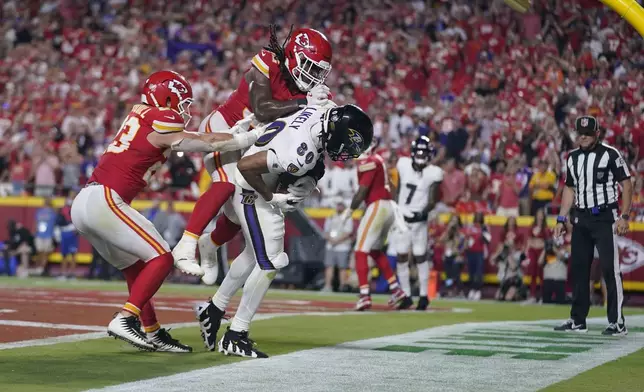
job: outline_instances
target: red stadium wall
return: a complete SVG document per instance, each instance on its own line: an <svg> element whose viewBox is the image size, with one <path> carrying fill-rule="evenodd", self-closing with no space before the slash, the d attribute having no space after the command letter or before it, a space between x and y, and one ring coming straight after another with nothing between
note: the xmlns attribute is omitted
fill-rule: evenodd
<svg viewBox="0 0 644 392"><path fill-rule="evenodd" d="M620 261L624 279L624 289L631 291L644 291L644 238L644 223L632 223L630 233L619 241ZM7 239L6 222L12 219L23 223L28 229L33 230L36 209L42 205L42 200L37 198L2 198L0 202L0 240ZM489 215L486 219L492 235L491 253L495 250L503 230L504 218ZM326 217L334 212L329 209L307 209L307 214L322 228ZM81 238L80 245L79 263L89 263L91 259L91 247L85 240ZM233 259L241 250L244 242L239 234L230 244L229 251L229 258ZM485 268L485 283L498 283L496 277L496 269L487 262ZM533 219L526 217L518 219L521 234L527 237ZM194 203L189 202L175 202L175 209L188 217ZM296 229L287 223L286 230L287 245L290 237L299 235ZM135 201L133 205L140 210L148 207L151 202L143 201ZM60 260L60 254L54 254L51 260L55 262ZM442 268L440 260L435 260L435 264L439 272ZM53 202L55 207L62 205L62 199L58 199ZM464 217L464 222L469 222L471 217Z"/></svg>

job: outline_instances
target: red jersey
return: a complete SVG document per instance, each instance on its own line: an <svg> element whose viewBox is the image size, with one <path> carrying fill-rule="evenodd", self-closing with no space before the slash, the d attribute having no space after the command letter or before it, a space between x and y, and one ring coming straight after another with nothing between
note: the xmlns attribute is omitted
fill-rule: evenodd
<svg viewBox="0 0 644 392"><path fill-rule="evenodd" d="M101 158L91 177L88 182L97 182L117 192L125 202L130 203L146 186L149 179L156 171L160 169L167 158L169 150L155 147L148 141L147 137L151 132L167 133L184 131L184 123L182 117L174 110L167 108L159 108L141 104L136 104L123 123L118 133Z"/></svg>
<svg viewBox="0 0 644 392"><path fill-rule="evenodd" d="M288 88L287 81L283 79L279 64L272 52L265 50L261 50L258 54L253 57L251 61L252 66L269 79L272 92L272 97L274 100L283 101L302 98L306 98L306 94L300 91L293 92ZM222 114L228 125L232 127L236 122L251 114L249 94L249 85L243 76L238 87L229 97L217 110Z"/></svg>
<svg viewBox="0 0 644 392"><path fill-rule="evenodd" d="M384 160L379 154L375 154L363 159L360 159L357 163L358 177L359 185L369 188L365 201L367 205L368 205L379 200L390 200L392 199L390 191L389 178L387 168Z"/></svg>

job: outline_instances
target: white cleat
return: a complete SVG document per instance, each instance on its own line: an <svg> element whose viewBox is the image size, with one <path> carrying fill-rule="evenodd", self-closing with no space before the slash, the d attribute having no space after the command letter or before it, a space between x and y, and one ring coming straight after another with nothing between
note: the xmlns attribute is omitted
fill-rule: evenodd
<svg viewBox="0 0 644 392"><path fill-rule="evenodd" d="M188 238L184 235L177 245L175 247L172 252L174 260L174 266L183 273L200 277L204 275L204 272L196 260L196 240Z"/></svg>
<svg viewBox="0 0 644 392"><path fill-rule="evenodd" d="M204 274L201 279L204 284L209 285L214 285L216 282L218 277L219 267L217 252L218 248L212 241L209 234L205 234L199 238L198 242L200 257L201 267L204 272Z"/></svg>

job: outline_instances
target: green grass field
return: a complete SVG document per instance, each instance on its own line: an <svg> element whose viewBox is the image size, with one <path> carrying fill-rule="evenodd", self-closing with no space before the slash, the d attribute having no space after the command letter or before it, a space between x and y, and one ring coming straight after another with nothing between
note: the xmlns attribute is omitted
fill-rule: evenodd
<svg viewBox="0 0 644 392"><path fill-rule="evenodd" d="M107 338L43 346L0 350L0 391L76 391L118 384L235 362L239 359L204 351L197 327L174 329L173 336L195 348L193 354L171 354L139 352L121 343ZM565 319L569 308L564 306L527 305L487 302L476 302L437 300L432 305L438 307L472 309L466 313L439 312L435 313L416 313L376 312L366 315L351 314L335 316L289 316L253 322L251 335L262 350L272 356L318 347L332 346L340 343L403 333L439 326L471 322ZM549 386L546 391L644 391L644 349L577 375L571 379ZM47 280L22 280L0 279L0 290L13 290L18 288L115 291L124 290L124 285L120 283L71 282L63 283ZM354 295L327 295L311 292L279 291L270 291L269 298L277 299L354 302ZM162 288L162 296L178 295L201 300L213 293L213 289L201 286L169 285ZM605 317L604 308L592 308L590 317ZM625 309L625 315L644 314L644 309ZM83 324L82 320L69 320L68 323ZM9 307L11 302L3 301L0 307ZM376 300L382 303L387 298L379 295ZM186 313L186 321L192 321L191 314ZM109 317L110 309L100 308ZM0 326L0 331L8 327Z"/></svg>

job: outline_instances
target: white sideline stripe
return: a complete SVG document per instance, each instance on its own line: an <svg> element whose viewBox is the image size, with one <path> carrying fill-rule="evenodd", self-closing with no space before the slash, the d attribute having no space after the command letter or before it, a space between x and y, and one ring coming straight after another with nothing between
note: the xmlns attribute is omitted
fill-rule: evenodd
<svg viewBox="0 0 644 392"><path fill-rule="evenodd" d="M103 338L107 338L106 332L93 332L89 333L77 334L55 337L6 343L0 343L0 350L52 345L62 343L78 342ZM265 320L281 317L297 316L304 315L327 316L338 316L348 314L344 312L305 312L303 313L278 313L258 314L254 317L254 321ZM166 328L175 328L198 327L198 322L185 322L183 323L175 323L162 325ZM104 331L106 331L107 326L103 327L91 327L94 328L99 328ZM222 320L222 325L230 322L227 320ZM0 320L0 324L6 320ZM36 323L39 324L48 324L46 323ZM50 324L53 325L62 325L60 324Z"/></svg>
<svg viewBox="0 0 644 392"><path fill-rule="evenodd" d="M104 307L121 308L123 305L123 303L115 303L93 302L76 301L62 300L42 300L19 298L12 298L8 301L13 302L43 303L49 304L53 303L57 304L72 305L82 306L97 307ZM155 306L155 309L160 310L165 310L183 312L192 312L192 310L188 308L183 308L163 306Z"/></svg>
<svg viewBox="0 0 644 392"><path fill-rule="evenodd" d="M0 309L0 313L13 313L17 312L16 310L12 309Z"/></svg>
<svg viewBox="0 0 644 392"><path fill-rule="evenodd" d="M0 320L0 325L29 327L42 328L56 329L79 330L102 331L105 327L84 325L68 324L60 324L50 323L36 322L16 320Z"/></svg>

